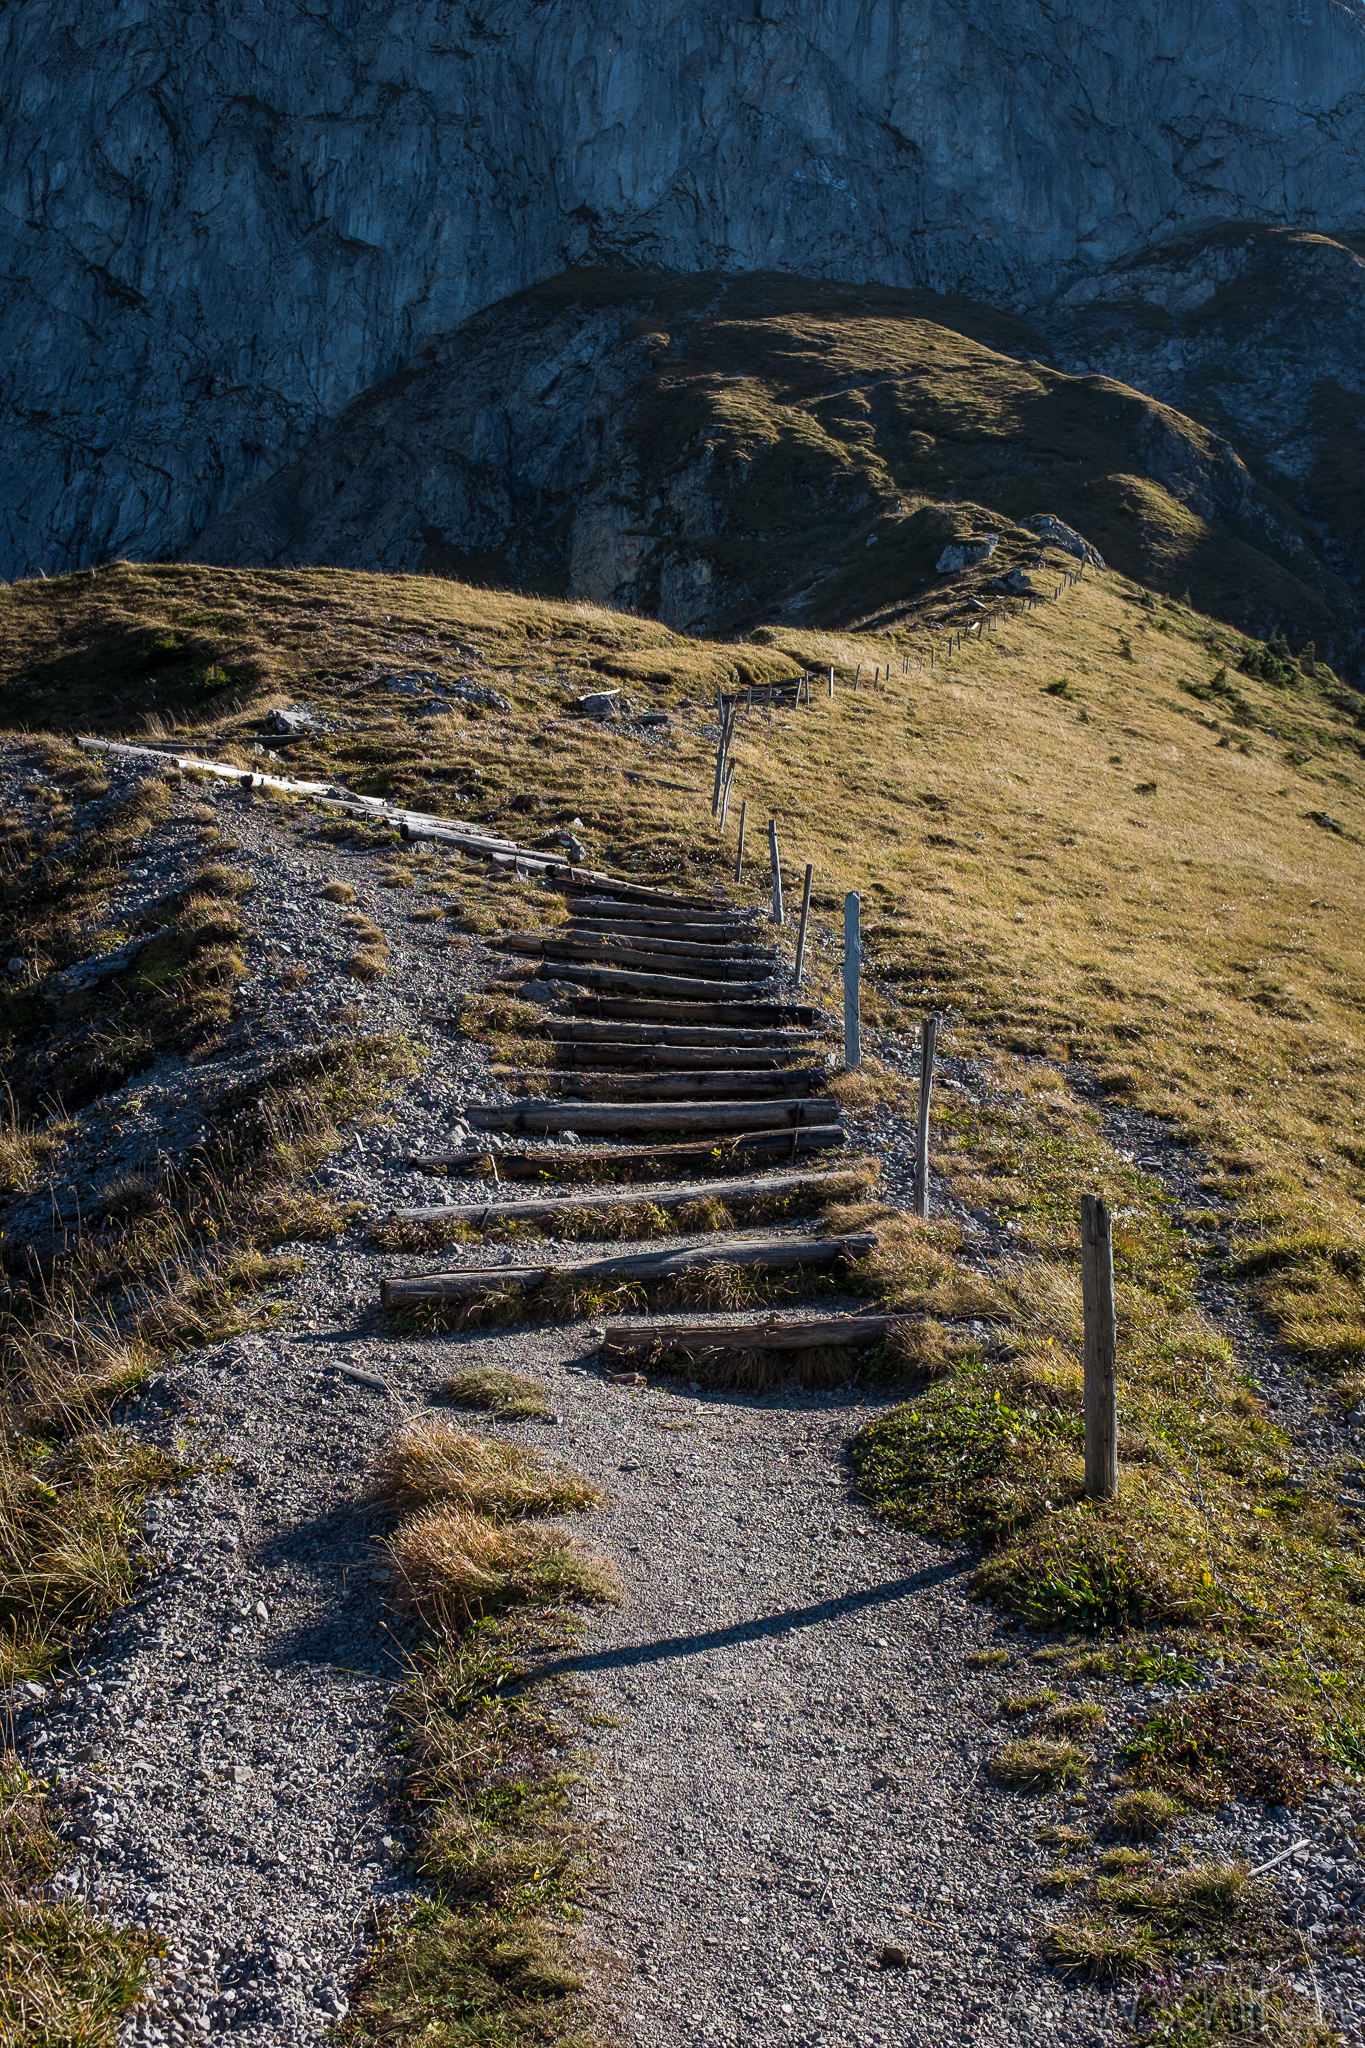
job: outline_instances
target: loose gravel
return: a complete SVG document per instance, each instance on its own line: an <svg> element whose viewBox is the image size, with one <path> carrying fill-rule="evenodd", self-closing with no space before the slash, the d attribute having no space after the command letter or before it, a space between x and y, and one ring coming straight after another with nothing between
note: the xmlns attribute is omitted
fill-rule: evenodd
<svg viewBox="0 0 1365 2048"><path fill-rule="evenodd" d="M580 1799L598 1854L580 1940L593 1983L624 2036L650 2048L689 2040L837 2044L1113 2043L1132 1996L1065 1986L1035 1958L1041 1823L1096 1813L1098 1799L1004 1795L983 1776L1009 1672L969 1672L968 1653L997 1645L1025 1658L1033 1642L968 1596L969 1558L889 1530L851 1497L843 1449L877 1406L855 1390L719 1396L680 1384L629 1390L604 1380L585 1324L403 1337L380 1322L378 1277L414 1267L350 1234L332 1245L292 1247L306 1263L272 1331L176 1358L121 1417L200 1468L181 1495L150 1506L145 1537L162 1562L145 1589L60 1683L18 1698L20 1747L57 1788L72 1854L56 1882L99 1912L165 1932L170 1968L122 2038L151 2043L223 2034L256 2048L315 2042L340 2016L375 1913L415 1895L404 1842L393 1824L394 1765L385 1715L405 1647L379 1546L389 1524L363 1504L363 1479L381 1441L458 1369L494 1364L545 1380L553 1422L473 1423L552 1450L607 1486L611 1505L587 1526L624 1572L628 1596L617 1613L589 1621L564 1666L590 1686L599 1724ZM256 888L246 904L254 934L243 1022L210 1069L168 1060L81 1120L91 1158L118 1123L127 1159L193 1142L196 1092L325 1035L340 1000L357 1007L360 1030L403 1030L436 1048L380 1133L359 1132L318 1180L373 1210L423 1194L401 1155L447 1145L469 1100L497 1097L481 1053L437 1019L497 964L482 945L452 949L405 919L412 895L378 887L371 857L291 840L268 804L196 789L183 808L209 794ZM1277 1880L1308 1915L1364 1887L1340 1800L1298 1816L1243 1810L1189 1823L1183 1839L1207 1852L1269 1855L1304 1833L1312 1844ZM388 937L391 971L370 986L337 980L349 942L320 886L340 877ZM120 909L173 887L198 855L187 817L167 828ZM884 1162L889 1195L908 1195L909 1127L880 1110L848 1121ZM1362 2040L1365 1982L1348 1957L1320 1969L1321 1993ZM981 1070L949 1061L945 1081L970 1093L987 1085ZM970 1251L994 1248L992 1224L964 1214ZM308 964L311 981L290 992L279 978L290 963Z"/></svg>

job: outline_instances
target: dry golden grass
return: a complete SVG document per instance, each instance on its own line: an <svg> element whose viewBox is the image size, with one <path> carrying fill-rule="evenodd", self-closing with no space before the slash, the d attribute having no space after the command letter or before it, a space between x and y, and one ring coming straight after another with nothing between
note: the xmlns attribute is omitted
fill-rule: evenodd
<svg viewBox="0 0 1365 2048"><path fill-rule="evenodd" d="M554 1413L548 1390L541 1382L496 1367L477 1367L460 1372L443 1384L441 1396L457 1405L486 1410L502 1420L537 1419Z"/></svg>
<svg viewBox="0 0 1365 2048"><path fill-rule="evenodd" d="M616 1603L623 1595L616 1566L552 1524L496 1523L449 1504L426 1507L404 1522L389 1543L401 1593L429 1624L458 1629L477 1617L517 1605L556 1606L568 1603Z"/></svg>
<svg viewBox="0 0 1365 2048"><path fill-rule="evenodd" d="M438 1502L448 1502L466 1511L501 1518L589 1509L603 1503L603 1491L579 1475L514 1442L462 1432L441 1417L430 1414L408 1423L383 1449L370 1483L370 1496L401 1512Z"/></svg>
<svg viewBox="0 0 1365 2048"><path fill-rule="evenodd" d="M11 1752L0 1753L0 1939L6 1964L0 1972L0 2042L57 2048L114 2048L125 2015L144 1993L157 1947L155 1937L130 1930L117 1930L74 1903L54 1903L47 1894L47 1882L70 1853L49 1826L45 1792Z"/></svg>
<svg viewBox="0 0 1365 2048"><path fill-rule="evenodd" d="M320 893L324 900L339 904L352 904L356 899L356 892L351 885L338 881L332 881L325 885Z"/></svg>

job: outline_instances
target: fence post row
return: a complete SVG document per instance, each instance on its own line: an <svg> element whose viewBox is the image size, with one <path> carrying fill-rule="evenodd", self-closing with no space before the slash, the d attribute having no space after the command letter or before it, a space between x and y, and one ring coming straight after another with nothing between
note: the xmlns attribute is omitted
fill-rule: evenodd
<svg viewBox="0 0 1365 2048"><path fill-rule="evenodd" d="M914 1198L915 1214L921 1219L927 1219L929 1214L928 1152L933 1071L939 1025L938 1014L932 1013L923 1018L921 1028L920 1082L918 1112Z"/></svg>
<svg viewBox="0 0 1365 2048"><path fill-rule="evenodd" d="M1085 1493L1093 1499L1113 1499L1118 1492L1116 1353L1116 1328L1112 1248L1112 1224L1107 1205L1099 1196L1086 1194L1081 1200L1081 1250L1084 1344Z"/></svg>
<svg viewBox="0 0 1365 2048"><path fill-rule="evenodd" d="M846 894L844 908L844 958L843 962L844 1000L845 1069L851 1070L861 1065L860 1028L860 896L855 890Z"/></svg>

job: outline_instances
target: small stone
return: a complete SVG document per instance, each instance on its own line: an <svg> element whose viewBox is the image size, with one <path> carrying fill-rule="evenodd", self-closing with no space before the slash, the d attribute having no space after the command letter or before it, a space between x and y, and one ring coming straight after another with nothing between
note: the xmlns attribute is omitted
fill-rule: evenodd
<svg viewBox="0 0 1365 2048"><path fill-rule="evenodd" d="M647 1385L646 1375L636 1371L609 1372L608 1377L611 1384L625 1386L643 1386Z"/></svg>
<svg viewBox="0 0 1365 2048"><path fill-rule="evenodd" d="M9 959L7 963L8 971L15 974L24 973L27 962L21 957L14 957Z"/></svg>
<svg viewBox="0 0 1365 2048"><path fill-rule="evenodd" d="M254 1774L251 1767L239 1764L232 1767L232 1779L235 1786L243 1786L251 1782Z"/></svg>
<svg viewBox="0 0 1365 2048"><path fill-rule="evenodd" d="M907 1950L900 1946L888 1943L881 1948L877 1961L880 1969L904 1969L910 1966L911 1958Z"/></svg>
<svg viewBox="0 0 1365 2048"><path fill-rule="evenodd" d="M268 1622L269 1618L268 1608L263 1600L258 1600L255 1604L253 1612L256 1618L262 1623Z"/></svg>

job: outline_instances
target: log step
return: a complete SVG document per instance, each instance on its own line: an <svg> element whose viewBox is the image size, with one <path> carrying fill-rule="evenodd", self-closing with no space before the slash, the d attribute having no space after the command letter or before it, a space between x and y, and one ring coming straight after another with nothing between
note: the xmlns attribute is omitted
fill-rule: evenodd
<svg viewBox="0 0 1365 2048"><path fill-rule="evenodd" d="M727 1044L701 1045L692 1044L626 1043L599 1040L588 1044L557 1042L555 1049L555 1064L560 1068L590 1067L594 1068L696 1071L702 1069L768 1071L781 1068L793 1055L793 1047L785 1046L765 1050Z"/></svg>
<svg viewBox="0 0 1365 2048"><path fill-rule="evenodd" d="M556 1095L590 1102L611 1101L629 1102L680 1101L696 1098L720 1101L761 1099L766 1096L807 1096L828 1078L824 1067L795 1069L783 1068L772 1072L705 1069L642 1073L612 1070L495 1072L495 1078L513 1087L550 1089Z"/></svg>
<svg viewBox="0 0 1365 2048"><path fill-rule="evenodd" d="M469 1267L452 1272L381 1280L381 1301L387 1309L469 1300L487 1292L532 1291L551 1278L573 1284L653 1284L725 1264L772 1272L827 1265L864 1258L875 1247L875 1233L861 1232L829 1237L737 1237L664 1252L574 1262L563 1265Z"/></svg>
<svg viewBox="0 0 1365 2048"><path fill-rule="evenodd" d="M621 994L584 994L569 998L574 1016L629 1021L649 1019L682 1025L703 1024L719 1026L729 1024L743 1028L814 1023L819 1014L810 1007L776 1002L746 1002L735 996L720 1002L674 1001Z"/></svg>
<svg viewBox="0 0 1365 2048"><path fill-rule="evenodd" d="M453 1204L395 1208L385 1212L385 1220L419 1223L453 1221L481 1229L498 1220L537 1221L585 1210L610 1210L626 1204L648 1203L662 1210L677 1209L702 1198L723 1201L805 1197L824 1199L830 1189L845 1190L858 1178L844 1168L715 1179L702 1184L693 1181L635 1189L624 1197L619 1189L582 1191L569 1194L497 1199L480 1204Z"/></svg>
<svg viewBox="0 0 1365 2048"><path fill-rule="evenodd" d="M810 1006L777 1002L745 1002L736 997L719 1003L682 1002L618 995L585 993L568 999L576 1018L631 1021L652 1020L684 1026L699 1024L745 1028L816 1025L821 1014Z"/></svg>
<svg viewBox="0 0 1365 2048"><path fill-rule="evenodd" d="M699 1356L719 1351L773 1349L795 1352L819 1348L865 1347L883 1340L901 1320L893 1316L853 1314L819 1320L771 1317L760 1321L729 1321L626 1319L608 1321L604 1326L600 1347L604 1356L638 1356L660 1351L680 1351Z"/></svg>
<svg viewBox="0 0 1365 2048"><path fill-rule="evenodd" d="M711 1134L689 1142L662 1145L529 1148L520 1152L497 1152L497 1173L503 1180L539 1180L550 1175L565 1181L602 1165L625 1170L630 1179L650 1179L662 1171L691 1168L701 1175L713 1175L744 1161L771 1158L787 1160L800 1153L846 1148L847 1136L841 1125L792 1126L730 1135ZM446 1171L460 1177L492 1176L494 1153L466 1147L454 1152L408 1156L404 1163L416 1170L428 1172Z"/></svg>
<svg viewBox="0 0 1365 2048"><path fill-rule="evenodd" d="M828 1096L720 1103L663 1102L630 1104L582 1103L532 1099L505 1106L471 1105L465 1112L465 1120L476 1129L500 1131L572 1131L596 1134L706 1131L713 1133L771 1129L776 1122L823 1124L838 1122L838 1106Z"/></svg>
<svg viewBox="0 0 1365 2048"><path fill-rule="evenodd" d="M693 1024L672 1025L608 1020L601 1023L551 1016L546 1021L545 1029L558 1046L623 1046L634 1043L650 1050L657 1048L729 1048L790 1052L811 1042L814 1032L797 1028L762 1031Z"/></svg>
<svg viewBox="0 0 1365 2048"><path fill-rule="evenodd" d="M617 917L603 911L587 917L574 912L566 926L558 928L560 932L576 936L599 936L606 934L652 943L701 943L706 945L755 943L764 933L754 922L692 922L665 920L660 913L653 921L639 921L627 910Z"/></svg>
<svg viewBox="0 0 1365 2048"><path fill-rule="evenodd" d="M558 964L602 962L667 976L701 975L723 982L762 982L771 978L778 955L719 948L709 949L692 945L669 947L654 942L646 949L606 937L600 940L551 939L511 934L491 942L498 951L533 957Z"/></svg>

